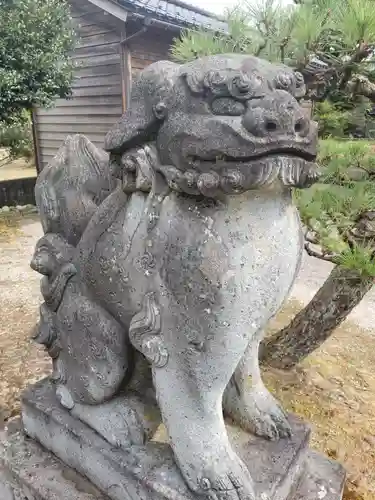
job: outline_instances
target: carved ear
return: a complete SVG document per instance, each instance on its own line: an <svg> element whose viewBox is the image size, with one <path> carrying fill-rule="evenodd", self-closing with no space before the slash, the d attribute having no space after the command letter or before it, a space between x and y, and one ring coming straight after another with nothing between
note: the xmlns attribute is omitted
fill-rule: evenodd
<svg viewBox="0 0 375 500"><path fill-rule="evenodd" d="M174 63L167 61L161 61L152 64L139 73L133 81L132 93L129 107L118 122L111 128L106 137L104 147L107 151L120 154L130 148L137 146L146 141L151 139L153 134L159 129L167 114L168 110L168 106L173 96L173 89L178 73L180 66Z"/></svg>

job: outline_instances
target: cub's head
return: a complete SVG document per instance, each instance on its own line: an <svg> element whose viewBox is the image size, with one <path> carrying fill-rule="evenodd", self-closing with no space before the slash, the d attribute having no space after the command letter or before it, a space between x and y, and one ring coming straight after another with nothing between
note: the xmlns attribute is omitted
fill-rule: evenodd
<svg viewBox="0 0 375 500"><path fill-rule="evenodd" d="M129 107L121 119L107 135L105 147L114 156L120 157L130 149L155 140L161 170L170 182L179 189L188 193L212 196L219 192L231 194L275 184L288 186L307 187L317 180L317 172L315 163L317 138L317 125L308 118L297 100L306 93L303 77L286 66L272 64L248 55L223 55L203 58L181 66L165 61L156 63L148 67L138 75L134 83Z"/></svg>

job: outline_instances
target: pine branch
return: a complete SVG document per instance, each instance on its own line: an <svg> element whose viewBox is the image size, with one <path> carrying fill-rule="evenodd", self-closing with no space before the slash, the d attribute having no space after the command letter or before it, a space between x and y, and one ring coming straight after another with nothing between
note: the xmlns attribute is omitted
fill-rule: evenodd
<svg viewBox="0 0 375 500"><path fill-rule="evenodd" d="M313 235L309 232L305 234L305 238L306 242L317 245L319 243L318 239L316 235Z"/></svg>
<svg viewBox="0 0 375 500"><path fill-rule="evenodd" d="M343 72L338 87L341 90L345 90L348 83L357 64L358 64L368 57L372 53L372 48L365 42L361 41L358 45L357 49L350 59L344 66Z"/></svg>
<svg viewBox="0 0 375 500"><path fill-rule="evenodd" d="M324 251L315 250L311 248L311 244L309 242L305 242L305 243L304 247L308 255L317 258L321 260L327 261L332 263L336 263L337 255L325 253Z"/></svg>
<svg viewBox="0 0 375 500"><path fill-rule="evenodd" d="M0 167L2 167L8 165L11 161L11 156L9 155L5 157L3 157L0 161Z"/></svg>

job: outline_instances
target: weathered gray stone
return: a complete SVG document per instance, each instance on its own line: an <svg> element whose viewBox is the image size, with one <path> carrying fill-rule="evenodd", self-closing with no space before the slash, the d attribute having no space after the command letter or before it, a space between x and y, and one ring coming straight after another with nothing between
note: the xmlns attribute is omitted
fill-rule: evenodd
<svg viewBox="0 0 375 500"><path fill-rule="evenodd" d="M15 495L15 487L10 483L9 479L1 469L1 466L0 468L0 496L1 500L15 500L15 496L17 493Z"/></svg>
<svg viewBox="0 0 375 500"><path fill-rule="evenodd" d="M179 473L171 474L171 469L175 466L170 448L162 443L150 443L145 447L134 446L125 451L111 446L96 436L90 428L71 417L67 411L60 407L46 381L26 393L24 404L28 407L23 411L33 429L49 447L56 449L66 462L66 454L71 454L70 459L84 475L92 476L95 484L103 488L103 482L109 485L109 498L117 500L144 498L168 498L193 499ZM294 439L271 442L249 436L232 425L228 425L230 438L234 448L247 465L251 460L257 499L298 500L341 500L345 474L341 466L313 452L307 452L309 429L292 417L291 422L294 433ZM0 485L5 484L8 491L16 492L25 496L14 496L16 500L42 500L106 500L105 496L73 469L69 469L34 441L26 438L18 426L0 435ZM8 471L12 471L11 482Z"/></svg>
<svg viewBox="0 0 375 500"><path fill-rule="evenodd" d="M23 419L26 431L75 469L79 470L112 498L147 497L151 488L155 497L200 496L222 500L255 500L259 494L258 465L283 460L283 485L268 481L263 492L274 500L286 500L298 463L286 467L288 448L296 449L289 419L262 382L257 351L267 322L278 311L291 289L300 264L304 241L297 212L292 203L291 187L307 187L317 180L316 157L317 126L305 114L296 100L304 94L303 77L286 66L272 64L244 54L203 58L182 66L166 61L150 65L136 77L127 111L107 135L104 153L82 136L69 137L51 164L44 169L36 181L36 198L45 234L37 245L31 266L43 275L41 290L45 300L34 338L46 347L53 361L53 386L37 386L33 395L24 397ZM236 446L225 427L223 412L237 425L261 437L253 447ZM150 442L161 418L170 437L170 447Z"/></svg>
<svg viewBox="0 0 375 500"><path fill-rule="evenodd" d="M0 432L0 499L9 500L1 494L6 491L11 500L109 500L96 487L75 471L60 462L52 453L48 452L35 442L24 435L20 421L15 421L10 428Z"/></svg>
<svg viewBox="0 0 375 500"><path fill-rule="evenodd" d="M26 432L91 481L113 500L125 500L132 498L143 498L151 489L153 498L183 498L191 500L194 496L187 488L174 463L172 451L166 443L156 442L148 442L144 446L132 445L125 450L110 444L98 436L86 425L71 416L68 411L59 405L50 382L46 380L28 389L23 398L23 421ZM227 426L231 443L233 447L245 463L251 467L257 498L265 497L277 500L286 500L290 490L301 474L304 466L309 434L309 428L292 417L293 438L273 442L251 436L232 425Z"/></svg>
<svg viewBox="0 0 375 500"><path fill-rule="evenodd" d="M343 493L345 482L345 471L341 465L317 453L310 451L307 457L305 471L297 487L295 492L292 496L291 500L341 500Z"/></svg>

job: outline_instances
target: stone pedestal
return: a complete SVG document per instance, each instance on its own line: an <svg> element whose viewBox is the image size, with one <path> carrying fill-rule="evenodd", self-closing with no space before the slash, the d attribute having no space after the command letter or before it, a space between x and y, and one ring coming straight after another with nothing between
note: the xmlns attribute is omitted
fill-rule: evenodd
<svg viewBox="0 0 375 500"><path fill-rule="evenodd" d="M24 433L21 426L10 428L0 437L0 491L2 500L15 500L22 497L21 493L29 500L131 500L145 499L176 500L194 500L195 496L186 486L174 462L170 446L165 442L151 442L144 446L133 446L127 450L115 448L89 427L73 417L58 404L50 382L45 380L28 389L24 394L22 414ZM228 432L234 448L251 470L255 484L257 499L266 500L341 500L345 474L342 466L308 450L309 429L297 419L291 417L293 432L292 439L273 442L251 436L229 425Z"/></svg>

